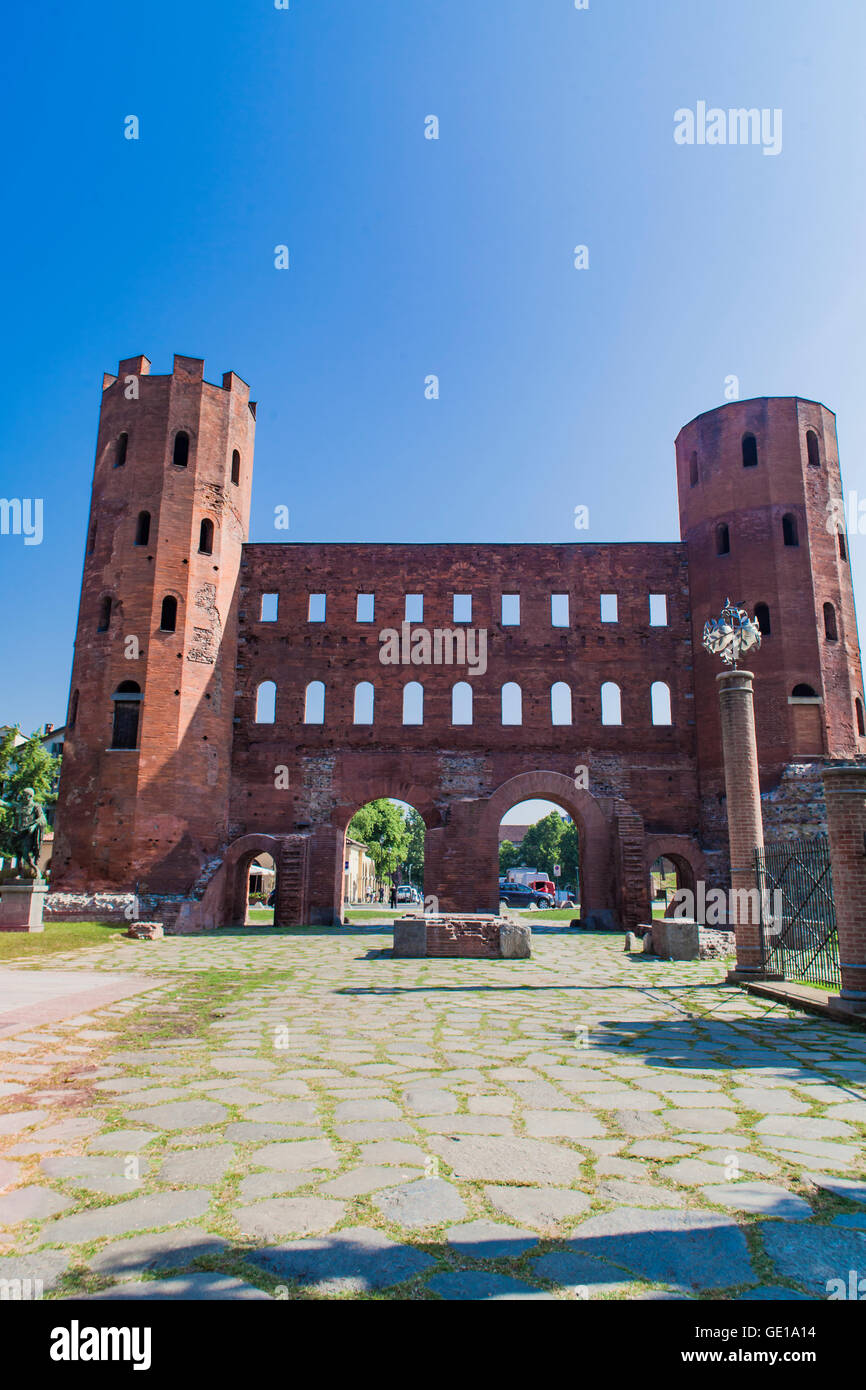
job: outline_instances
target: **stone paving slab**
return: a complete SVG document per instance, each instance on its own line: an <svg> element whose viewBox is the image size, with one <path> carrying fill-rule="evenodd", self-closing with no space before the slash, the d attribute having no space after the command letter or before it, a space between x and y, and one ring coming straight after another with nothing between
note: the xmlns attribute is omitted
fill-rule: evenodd
<svg viewBox="0 0 866 1390"><path fill-rule="evenodd" d="M861 1253L862 1242L866 1041L844 1027L766 1007L723 985L721 968L712 962L654 964L651 984L621 957L616 938L576 937L548 928L538 933L534 961L521 963L519 989L508 962L401 961L369 954L384 937L370 930L320 932L242 938L216 933L161 941L158 952L135 954L140 991L111 1004L83 1003L79 997L123 979L127 953L71 954L51 964L74 978L77 1013L49 1024L30 1023L0 1041L0 1183L13 1211L26 1209L33 1186L62 1203L81 1201L81 1190L114 1199L80 1211L73 1205L0 1229L0 1260L56 1258L74 1292L82 1254L95 1272L107 1250L106 1277L163 1289L196 1287L176 1277L208 1278L214 1298L234 1296L239 1244L263 1246L242 1256L268 1296L274 1280L336 1297L345 1292L484 1301L501 1297L683 1299L704 1291L723 1299L780 1288L788 1297L827 1298L814 1269ZM753 1273L744 1229L754 1230L778 1270ZM498 1258L520 1258L519 1290L503 1294L505 1274L480 1266ZM205 970L224 984L216 1007L201 986ZM204 1250L209 1270L191 1269ZM438 1267L423 1247L436 1244ZM536 1255L539 1238L555 1243Z"/></svg>
<svg viewBox="0 0 866 1390"><path fill-rule="evenodd" d="M219 1254L227 1248L227 1241L196 1227L186 1228L147 1234L118 1241L101 1248L89 1261L89 1267L95 1272L116 1277L133 1276L154 1271L188 1268L199 1257Z"/></svg>
<svg viewBox="0 0 866 1390"><path fill-rule="evenodd" d="M384 1289L414 1278L436 1265L432 1257L408 1245L392 1241L380 1231L370 1228L349 1228L330 1236L295 1242L250 1255L247 1261L276 1276L308 1287L320 1294L362 1293Z"/></svg>
<svg viewBox="0 0 866 1390"><path fill-rule="evenodd" d="M271 1296L253 1285L234 1277L216 1273L201 1272L177 1277L172 1279L120 1284L111 1289L87 1296L87 1301L210 1301L221 1300L256 1301L269 1300Z"/></svg>

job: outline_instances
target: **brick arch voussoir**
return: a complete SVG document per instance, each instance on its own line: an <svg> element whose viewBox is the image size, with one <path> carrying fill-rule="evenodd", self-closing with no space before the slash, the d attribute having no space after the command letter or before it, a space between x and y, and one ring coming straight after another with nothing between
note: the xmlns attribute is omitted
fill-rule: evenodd
<svg viewBox="0 0 866 1390"><path fill-rule="evenodd" d="M646 839L645 850L646 870L648 876L653 864L661 855L675 862L679 859L685 862L692 877L693 883L682 885L694 890L698 881L707 881L708 871L706 858L696 841L689 837L677 836L653 836Z"/></svg>

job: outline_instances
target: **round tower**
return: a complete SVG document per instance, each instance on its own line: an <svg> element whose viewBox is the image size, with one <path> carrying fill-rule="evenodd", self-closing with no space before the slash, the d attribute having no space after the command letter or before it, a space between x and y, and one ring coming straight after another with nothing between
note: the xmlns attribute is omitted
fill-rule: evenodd
<svg viewBox="0 0 866 1390"><path fill-rule="evenodd" d="M172 374L154 377L144 356L125 360L104 381L58 807L52 885L56 891L136 891L170 896L187 894L210 856L224 844L227 820L237 642L237 580L249 522L255 417L247 385L233 373L224 374L221 387L204 381L201 360L175 355Z"/></svg>
<svg viewBox="0 0 866 1390"><path fill-rule="evenodd" d="M698 416L681 430L676 441L681 535L687 548L692 621L698 766L704 792L719 779L722 760L716 678L720 666L700 646L705 619L718 614L727 598L744 605L763 629L762 647L745 663L755 671L756 731L763 789L774 786L787 763L821 757L842 758L866 752L862 671L842 505L843 499L834 414L818 402L784 397L733 402Z"/></svg>

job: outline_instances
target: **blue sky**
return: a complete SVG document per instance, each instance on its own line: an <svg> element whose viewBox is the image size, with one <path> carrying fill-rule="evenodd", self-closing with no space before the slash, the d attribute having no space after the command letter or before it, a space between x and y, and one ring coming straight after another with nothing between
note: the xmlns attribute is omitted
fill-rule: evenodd
<svg viewBox="0 0 866 1390"><path fill-rule="evenodd" d="M673 441L682 423L723 402L725 377L737 374L741 397L801 393L837 411L845 488L865 494L866 397L862 356L866 104L862 99L866 6L799 0L591 0L588 12L562 0L293 0L287 12L267 0L153 0L146 8L96 3L16 7L7 15L3 223L5 431L0 496L44 499L44 542L0 535L0 572L5 612L0 649L0 721L30 727L65 716L102 372L140 351L165 373L175 352L204 357L209 380L235 369L259 401L252 540L659 540L678 536ZM783 150L675 145L674 111L698 103L783 109ZM860 614L866 613L864 540L851 542ZM289 537L272 529L276 504L291 509ZM590 507L590 530L574 532L574 506ZM290 246L291 269L274 269L275 245ZM140 140L123 139L126 115L140 117ZM589 269L573 269L574 245L589 246ZM425 116L439 117L440 140L424 139ZM440 399L424 399L427 375L439 375Z"/></svg>

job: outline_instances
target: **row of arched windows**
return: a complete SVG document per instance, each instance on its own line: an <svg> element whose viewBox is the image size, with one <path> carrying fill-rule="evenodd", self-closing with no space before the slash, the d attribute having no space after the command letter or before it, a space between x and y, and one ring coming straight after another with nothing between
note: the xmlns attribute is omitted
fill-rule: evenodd
<svg viewBox="0 0 866 1390"><path fill-rule="evenodd" d="M742 464L744 468L757 467L759 462L757 441L753 432L746 432L741 438L741 450ZM808 464L817 468L821 466L820 448L817 433L811 428L806 431L805 436ZM689 464L690 482L691 487L697 486L700 480L699 460L697 451L692 451Z"/></svg>
<svg viewBox="0 0 866 1390"><path fill-rule="evenodd" d="M172 448L172 465L183 468L188 467L190 448L190 437L188 431L180 430L175 433ZM128 432L122 432L115 441L113 468L123 468L127 461L129 438ZM240 452L236 449L232 452L230 480L237 487L240 482L241 460Z"/></svg>
<svg viewBox="0 0 866 1390"><path fill-rule="evenodd" d="M823 615L825 636L828 641L838 641L838 629L836 613L834 606L831 602L825 602L823 606ZM770 610L766 603L761 602L754 605L755 619L763 637L770 636L772 632Z"/></svg>
<svg viewBox="0 0 866 1390"><path fill-rule="evenodd" d="M200 522L198 552L209 556L213 553L215 533L215 526L213 521L206 517ZM138 514L134 545L139 546L145 546L149 544L151 525L151 514L147 511L143 511Z"/></svg>
<svg viewBox="0 0 866 1390"><path fill-rule="evenodd" d="M159 630L165 632L175 632L177 624L178 600L174 595L167 595L162 599ZM97 632L105 632L109 630L114 604L111 595L104 595L100 603L97 627Z"/></svg>
<svg viewBox="0 0 866 1390"><path fill-rule="evenodd" d="M451 688L452 725L471 725L473 721L474 691L470 682L459 682ZM571 686L564 682L556 682L550 688L551 723L555 726L569 726L573 723ZM501 689L501 721L504 726L522 725L523 720L522 688L516 682L506 682ZM422 725L424 721L424 686L413 680L403 687L402 721L404 725ZM354 694L353 723L357 725L369 725L374 723L375 688L371 682L363 681L355 685ZM601 721L603 725L620 725L622 721L621 688L613 681L601 685ZM304 705L304 724L323 724L325 716L325 684L314 680L306 686ZM665 682L654 682L650 690L651 716L653 725L672 725L670 688ZM256 691L255 722L261 724L275 723L276 714L276 684L271 681L261 682Z"/></svg>
<svg viewBox="0 0 866 1390"><path fill-rule="evenodd" d="M783 542L786 547L799 547L799 531L797 517L792 513L785 513L782 518L782 534ZM721 556L731 553L731 539L729 523L721 522L716 527L716 555Z"/></svg>

